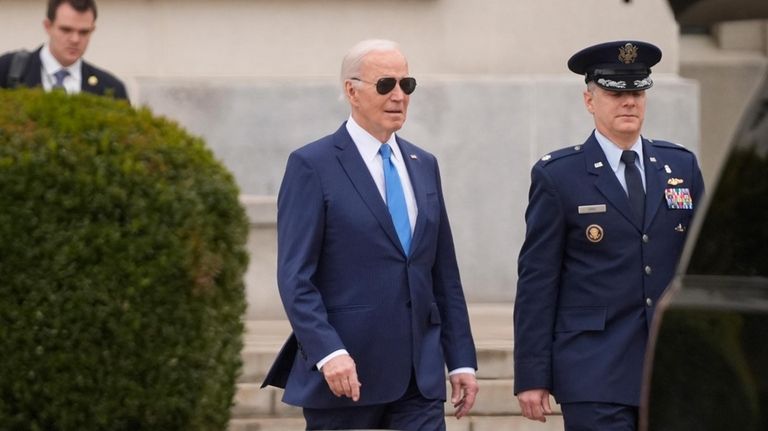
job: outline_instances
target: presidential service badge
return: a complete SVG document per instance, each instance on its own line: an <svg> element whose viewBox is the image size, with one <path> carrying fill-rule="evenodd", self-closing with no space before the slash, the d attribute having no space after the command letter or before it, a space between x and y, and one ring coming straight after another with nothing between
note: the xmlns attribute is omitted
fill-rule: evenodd
<svg viewBox="0 0 768 431"><path fill-rule="evenodd" d="M587 227L586 232L586 236L589 241L595 243L599 242L603 239L604 233L603 228L596 224L592 224Z"/></svg>

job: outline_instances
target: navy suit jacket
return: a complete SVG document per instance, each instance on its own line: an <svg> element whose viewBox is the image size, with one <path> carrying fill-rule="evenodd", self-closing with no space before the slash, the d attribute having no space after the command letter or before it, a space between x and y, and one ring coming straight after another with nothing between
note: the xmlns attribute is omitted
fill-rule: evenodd
<svg viewBox="0 0 768 431"><path fill-rule="evenodd" d="M646 205L645 220L642 226L633 219L629 201L593 134L583 145L560 150L546 156L533 167L528 209L526 213L527 233L518 261L519 275L515 308L515 393L534 388L548 388L560 403L577 402L601 402L638 405L648 331L657 301L673 277L694 211L690 209L673 209L665 197L665 191L677 189L677 194L690 193L694 210L703 197L703 181L695 156L683 147L666 142L642 139L646 181Z"/></svg>
<svg viewBox="0 0 768 431"><path fill-rule="evenodd" d="M111 74L94 66L83 60L82 65L82 75L81 90L92 94L103 95L110 93L117 99L128 99L126 90L124 84L117 78ZM41 78L41 66L40 51L41 47L30 53L26 66L20 79L20 85L32 88L42 85ZM0 57L0 87L6 88L7 84L7 79L14 52L9 52Z"/></svg>
<svg viewBox="0 0 768 431"><path fill-rule="evenodd" d="M278 283L281 296L293 333L278 356L263 385L285 387L283 402L310 408L332 408L386 403L400 398L407 389L413 370L420 392L429 399L445 399L445 368L477 367L476 355L442 192L438 165L435 157L403 139L397 138L414 190L418 213L409 255L403 250L386 206L365 163L343 124L335 133L298 149L290 155L278 198ZM347 350L355 361L362 388L359 403L332 395L316 363L332 352L342 348Z"/></svg>

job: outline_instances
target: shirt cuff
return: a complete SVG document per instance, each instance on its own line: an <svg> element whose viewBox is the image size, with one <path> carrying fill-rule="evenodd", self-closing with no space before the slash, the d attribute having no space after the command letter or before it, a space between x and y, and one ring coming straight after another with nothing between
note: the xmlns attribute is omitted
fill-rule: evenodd
<svg viewBox="0 0 768 431"><path fill-rule="evenodd" d="M319 361L316 365L318 370L321 370L323 365L325 364L332 359L338 356L344 355L348 355L348 352L344 349L340 349L331 353Z"/></svg>
<svg viewBox="0 0 768 431"><path fill-rule="evenodd" d="M468 373L474 375L476 374L476 370L474 368L468 367L461 367L453 370L449 372L449 376L456 374L463 373Z"/></svg>

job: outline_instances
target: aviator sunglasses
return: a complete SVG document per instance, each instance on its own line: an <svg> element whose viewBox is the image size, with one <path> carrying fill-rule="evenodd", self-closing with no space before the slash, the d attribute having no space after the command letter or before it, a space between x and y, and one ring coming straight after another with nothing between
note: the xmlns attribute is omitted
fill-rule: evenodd
<svg viewBox="0 0 768 431"><path fill-rule="evenodd" d="M376 86L376 91L381 95L385 95L392 91L398 83L397 79L393 77L387 77L381 78L375 83L366 81L359 78L353 78L351 80L359 81L364 83L371 84ZM406 95L413 93L416 87L416 80L412 77L405 77L399 80L399 86Z"/></svg>

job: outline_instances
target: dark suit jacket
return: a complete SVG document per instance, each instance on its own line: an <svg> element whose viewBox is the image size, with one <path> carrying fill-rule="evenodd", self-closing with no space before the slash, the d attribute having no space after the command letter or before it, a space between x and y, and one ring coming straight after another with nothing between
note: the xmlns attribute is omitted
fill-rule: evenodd
<svg viewBox="0 0 768 431"><path fill-rule="evenodd" d="M549 388L559 403L578 402L602 402L638 405L646 342L656 303L673 277L694 211L690 209L671 209L665 197L666 189L688 189L695 209L703 197L703 181L695 156L683 147L666 142L643 139L644 164L646 176L646 209L644 226L639 226L633 219L629 201L593 134L583 145L564 149L546 156L533 167L528 209L526 213L527 231L518 262L519 277L515 307L515 392L538 388Z"/></svg>
<svg viewBox="0 0 768 431"><path fill-rule="evenodd" d="M103 95L110 93L117 99L128 99L126 90L124 84L117 78L111 74L103 70L99 69L84 60L82 63L82 81L81 85L82 91L99 95ZM30 88L42 85L41 78L41 72L40 47L31 53L21 78L20 84ZM7 80L12 59L14 52L9 52L0 57L0 87L7 88Z"/></svg>
<svg viewBox="0 0 768 431"><path fill-rule="evenodd" d="M414 369L419 389L426 398L445 399L445 368L476 367L476 357L448 219L446 214L437 162L434 156L404 140L397 138L414 189L418 212L409 256L402 250L387 208L360 154L343 124L337 132L301 148L290 155L278 199L278 282L281 298L294 332L277 358L263 385L285 387L284 402L311 408L330 408L387 403L404 395ZM315 364L331 352L345 348L355 361L361 384L361 399L356 405L346 397L336 398L330 390Z"/></svg>

